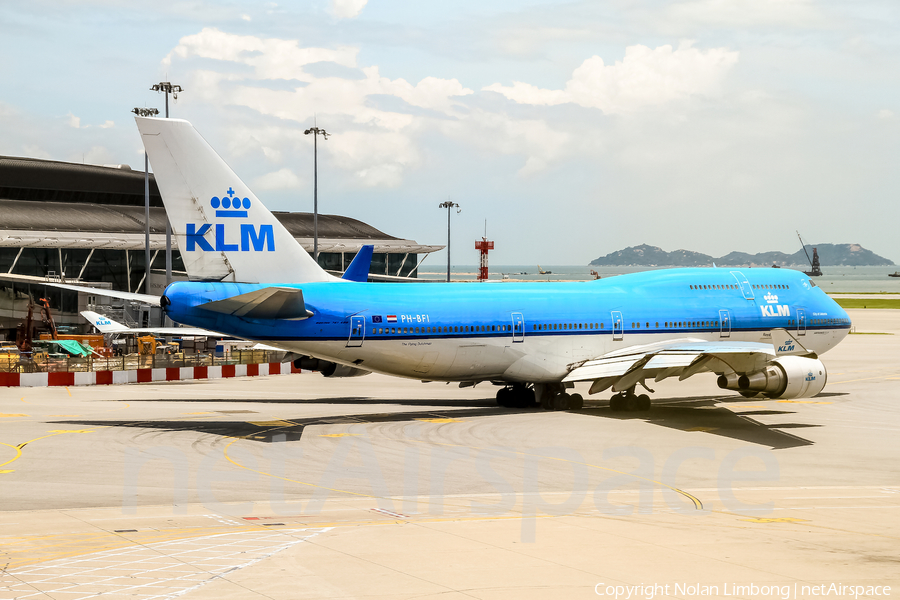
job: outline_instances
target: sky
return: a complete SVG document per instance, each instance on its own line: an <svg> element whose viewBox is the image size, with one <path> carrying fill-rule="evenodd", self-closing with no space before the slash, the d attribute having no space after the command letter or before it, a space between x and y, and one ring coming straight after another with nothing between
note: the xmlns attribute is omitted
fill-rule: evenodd
<svg viewBox="0 0 900 600"><path fill-rule="evenodd" d="M333 135L318 142L319 211L361 219L391 235L427 244L446 245L447 212L437 206L448 199L461 205L452 215L453 264L477 264L474 242L485 234L495 242L491 265L579 265L618 249L646 243L668 250L685 249L720 256L730 252L797 251L796 229L808 243L856 243L900 263L900 4L893 0L597 0L582 2L517 1L297 0L288 3L223 1L4 0L0 12L0 154L143 168L142 145L130 112L133 107L164 107L164 97L148 88L165 80L185 88L170 104L170 116L190 120L257 196L273 210L312 211L313 143L303 132L315 123ZM444 250L427 259L426 265L446 262Z"/></svg>

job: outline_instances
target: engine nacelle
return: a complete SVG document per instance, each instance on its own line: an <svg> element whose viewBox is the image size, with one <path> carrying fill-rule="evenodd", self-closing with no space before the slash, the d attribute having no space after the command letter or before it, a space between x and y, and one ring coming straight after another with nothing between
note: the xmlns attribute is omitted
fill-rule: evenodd
<svg viewBox="0 0 900 600"><path fill-rule="evenodd" d="M822 391L827 381L827 371L823 363L817 359L794 356L782 356L774 359L763 370L738 376L733 374L719 376L718 383L720 388L729 389L741 392L752 392L761 393L771 398L795 399L812 397Z"/></svg>
<svg viewBox="0 0 900 600"><path fill-rule="evenodd" d="M293 361L295 368L317 371L321 373L324 377L356 377L370 374L371 372L366 370L339 364L329 361L308 357L302 357Z"/></svg>

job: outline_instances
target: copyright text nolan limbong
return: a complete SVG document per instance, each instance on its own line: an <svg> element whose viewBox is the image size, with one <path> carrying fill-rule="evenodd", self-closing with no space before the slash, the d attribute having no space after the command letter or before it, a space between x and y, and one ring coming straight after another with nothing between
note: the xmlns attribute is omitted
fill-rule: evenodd
<svg viewBox="0 0 900 600"><path fill-rule="evenodd" d="M619 600L641 599L646 600L673 595L683 596L736 597L772 597L784 600L795 600L801 598L832 597L852 597L856 599L862 596L868 597L891 596L891 586L863 585L847 585L836 583L814 585L806 584L763 585L727 583L721 585L712 585L693 583L622 585L609 585L599 582L593 589L598 596L609 596Z"/></svg>

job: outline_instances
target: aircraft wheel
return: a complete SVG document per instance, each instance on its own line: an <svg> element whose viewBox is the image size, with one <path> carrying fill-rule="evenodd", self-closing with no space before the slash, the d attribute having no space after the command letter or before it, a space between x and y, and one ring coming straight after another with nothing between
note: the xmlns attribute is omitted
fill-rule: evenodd
<svg viewBox="0 0 900 600"><path fill-rule="evenodd" d="M523 408L532 408L537 406L535 391L532 389L526 389L523 391L522 398Z"/></svg>
<svg viewBox="0 0 900 600"><path fill-rule="evenodd" d="M497 404L502 407L510 407L511 394L509 388L503 387L497 392L496 396Z"/></svg>
<svg viewBox="0 0 900 600"><path fill-rule="evenodd" d="M738 393L745 398L753 398L759 395L759 393L754 391L755 392L751 392L746 391Z"/></svg>
<svg viewBox="0 0 900 600"><path fill-rule="evenodd" d="M609 406L612 411L617 412L622 410L622 398L620 394L616 394L610 399Z"/></svg>
<svg viewBox="0 0 900 600"><path fill-rule="evenodd" d="M565 410L569 407L570 395L566 393L560 393L554 397L553 404L553 410Z"/></svg>
<svg viewBox="0 0 900 600"><path fill-rule="evenodd" d="M638 410L643 411L648 411L651 406L651 400L649 396L645 394L641 394L641 395L637 397Z"/></svg>
<svg viewBox="0 0 900 600"><path fill-rule="evenodd" d="M625 410L629 412L633 412L638 410L638 397L632 394L630 394L625 398L624 405Z"/></svg>
<svg viewBox="0 0 900 600"><path fill-rule="evenodd" d="M553 398L546 394L542 398L540 403L540 407L544 410L552 410L553 406Z"/></svg>
<svg viewBox="0 0 900 600"><path fill-rule="evenodd" d="M583 396L577 393L573 394L569 397L568 410L579 410L583 408L584 404Z"/></svg>

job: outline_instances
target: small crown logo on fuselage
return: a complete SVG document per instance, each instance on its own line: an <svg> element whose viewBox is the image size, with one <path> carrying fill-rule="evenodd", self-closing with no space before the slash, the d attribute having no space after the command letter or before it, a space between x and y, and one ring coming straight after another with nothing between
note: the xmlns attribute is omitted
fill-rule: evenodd
<svg viewBox="0 0 900 600"><path fill-rule="evenodd" d="M210 205L215 211L216 217L247 218L248 214L248 210L251 205L250 199L246 197L242 198L236 197L233 189L230 186L226 193L221 199L215 196L210 199Z"/></svg>
<svg viewBox="0 0 900 600"><path fill-rule="evenodd" d="M767 302L771 304L779 302L778 301L778 296L770 292L764 296L764 298Z"/></svg>

